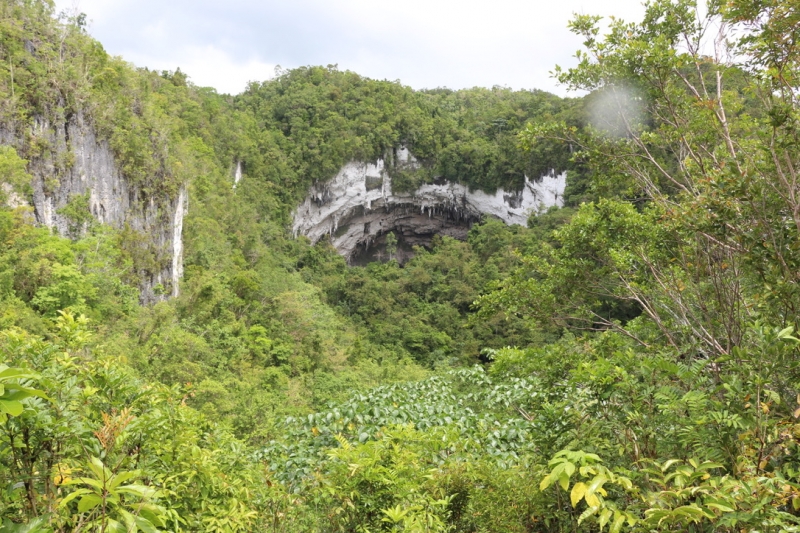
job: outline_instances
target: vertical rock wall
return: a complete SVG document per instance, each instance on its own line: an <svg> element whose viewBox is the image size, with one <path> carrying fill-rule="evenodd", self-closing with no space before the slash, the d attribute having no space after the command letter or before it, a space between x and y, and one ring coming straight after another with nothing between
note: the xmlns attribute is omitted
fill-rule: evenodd
<svg viewBox="0 0 800 533"><path fill-rule="evenodd" d="M39 156L30 158L29 171L33 177L32 205L37 223L55 229L63 236L76 237L86 229L76 228L72 220L58 212L76 195L88 195L89 211L97 221L118 228L127 227L139 233L146 240L145 245L155 256L157 266L154 272L141 272L141 303L151 303L164 298L168 295L177 296L182 270L182 241L183 219L187 206L187 191L182 186L175 198L160 198L146 197L142 191L130 185L120 171L108 142L99 138L82 113L75 113L63 123L51 123L42 119L35 120L32 131L17 131L0 123L0 143L20 147L29 137L44 142L49 148ZM164 290L154 290L160 284Z"/></svg>

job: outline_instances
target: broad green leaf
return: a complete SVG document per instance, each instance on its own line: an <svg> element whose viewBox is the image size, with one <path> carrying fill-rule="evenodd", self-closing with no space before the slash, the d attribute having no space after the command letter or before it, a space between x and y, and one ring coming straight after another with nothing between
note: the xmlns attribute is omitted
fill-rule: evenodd
<svg viewBox="0 0 800 533"><path fill-rule="evenodd" d="M98 492L104 490L104 485L96 479L90 478L75 478L67 481L63 484L67 485L86 484L96 488Z"/></svg>
<svg viewBox="0 0 800 533"><path fill-rule="evenodd" d="M612 509L603 509L600 514L599 521L599 528L601 532L613 514Z"/></svg>
<svg viewBox="0 0 800 533"><path fill-rule="evenodd" d="M38 379L38 374L32 373L19 368L7 367L0 371L0 379Z"/></svg>
<svg viewBox="0 0 800 533"><path fill-rule="evenodd" d="M608 478L602 474L598 474L590 483L587 489L587 493L593 494L607 482Z"/></svg>
<svg viewBox="0 0 800 533"><path fill-rule="evenodd" d="M590 507L584 511L580 516L578 519L578 524L580 524L587 518L597 513L599 509L599 507Z"/></svg>
<svg viewBox="0 0 800 533"><path fill-rule="evenodd" d="M0 532L5 533L53 533L53 529L48 524L48 518L45 516L41 516L23 524L14 524L6 519L0 527Z"/></svg>
<svg viewBox="0 0 800 533"><path fill-rule="evenodd" d="M562 489L562 490L567 491L569 487L569 475L565 472L567 471L562 471L559 477L559 483Z"/></svg>
<svg viewBox="0 0 800 533"><path fill-rule="evenodd" d="M11 399L19 400L34 396L42 398L48 401L54 401L46 395L42 390L24 387L20 387L8 397Z"/></svg>
<svg viewBox="0 0 800 533"><path fill-rule="evenodd" d="M714 469L720 469L724 468L724 465L720 464L721 463L709 462L704 462L697 467L697 470L700 471Z"/></svg>
<svg viewBox="0 0 800 533"><path fill-rule="evenodd" d="M4 396L3 400L17 401L21 401L33 395L25 390L21 389L10 389Z"/></svg>
<svg viewBox="0 0 800 533"><path fill-rule="evenodd" d="M0 399L0 413L6 413L12 416L19 416L23 412L24 408L23 404L21 402L12 400L4 400Z"/></svg>
<svg viewBox="0 0 800 533"><path fill-rule="evenodd" d="M614 512L615 517L610 529L610 533L619 533L625 521L626 516L618 511Z"/></svg>
<svg viewBox="0 0 800 533"><path fill-rule="evenodd" d="M578 503L584 496L588 488L586 484L582 482L577 482L573 487L570 496L573 507L576 507Z"/></svg>
<svg viewBox="0 0 800 533"><path fill-rule="evenodd" d="M382 510L382 511L386 516L382 520L382 521L391 523L396 524L400 524L407 515L410 509L404 509L399 503L396 507Z"/></svg>
<svg viewBox="0 0 800 533"><path fill-rule="evenodd" d="M633 484L629 478L623 476L619 476L617 479L617 483L624 487L626 490L630 490L633 488Z"/></svg>
<svg viewBox="0 0 800 533"><path fill-rule="evenodd" d="M77 490L69 494L64 498L63 498L59 504L59 507L62 508L66 506L70 502L79 496L90 493L89 489L77 489Z"/></svg>
<svg viewBox="0 0 800 533"><path fill-rule="evenodd" d="M682 461L678 459L671 459L667 461L662 465L661 466L661 472L665 472L673 465Z"/></svg>
<svg viewBox="0 0 800 533"><path fill-rule="evenodd" d="M78 510L80 513L84 513L92 509L97 506L102 504L103 501L101 497L95 494L85 494L80 500L78 504Z"/></svg>
<svg viewBox="0 0 800 533"><path fill-rule="evenodd" d="M116 492L122 494L129 494L141 497L142 498L152 498L158 496L158 491L154 488L143 485L137 484L132 484L123 486L117 488Z"/></svg>
<svg viewBox="0 0 800 533"><path fill-rule="evenodd" d="M584 497L588 505L593 508L599 508L600 504L600 501L596 494L587 492Z"/></svg>
<svg viewBox="0 0 800 533"><path fill-rule="evenodd" d="M548 475L544 477L540 483L540 491L543 491L547 489L552 483L552 479L550 474L548 474Z"/></svg>
<svg viewBox="0 0 800 533"><path fill-rule="evenodd" d="M711 500L704 503L705 506L712 509L716 509L723 512L735 512L735 509L731 507L728 503L717 500Z"/></svg>
<svg viewBox="0 0 800 533"><path fill-rule="evenodd" d="M112 492L121 484L127 481L140 475L140 471L127 471L129 472L124 472L114 475L112 479L108 483L108 491Z"/></svg>
<svg viewBox="0 0 800 533"><path fill-rule="evenodd" d="M162 518L166 511L163 507L150 503L145 503L143 504L137 504L136 508L138 509L140 516L141 516L157 527L163 527L165 524Z"/></svg>
<svg viewBox="0 0 800 533"><path fill-rule="evenodd" d="M158 529L148 520L143 517L139 516L135 516L134 519L136 526L144 533L158 533Z"/></svg>
<svg viewBox="0 0 800 533"><path fill-rule="evenodd" d="M654 521L659 525L667 518L669 517L669 511L665 509L650 509L644 512L648 520L651 524Z"/></svg>
<svg viewBox="0 0 800 533"><path fill-rule="evenodd" d="M117 521L109 518L107 525L106 532L109 533L130 533L128 529L124 525Z"/></svg>
<svg viewBox="0 0 800 533"><path fill-rule="evenodd" d="M89 467L95 475L97 479L101 481L104 484L112 477L113 473L107 468L105 466L100 459L96 457L92 457L90 462Z"/></svg>
<svg viewBox="0 0 800 533"><path fill-rule="evenodd" d="M685 516L693 521L698 522L705 517L705 513L701 509L694 505L678 507L672 511L674 515Z"/></svg>
<svg viewBox="0 0 800 533"><path fill-rule="evenodd" d="M8 386L4 387L11 392L7 392L7 398L18 400L24 399L28 397L35 396L42 397L48 399L44 391L37 389L16 385L10 387Z"/></svg>
<svg viewBox="0 0 800 533"><path fill-rule="evenodd" d="M770 400L776 404L780 404L781 400L780 395L776 392L771 390L765 389L764 388L763 393L769 400Z"/></svg>
<svg viewBox="0 0 800 533"><path fill-rule="evenodd" d="M125 526L127 531L137 531L137 527L135 521L134 515L124 509L119 509L119 513Z"/></svg>

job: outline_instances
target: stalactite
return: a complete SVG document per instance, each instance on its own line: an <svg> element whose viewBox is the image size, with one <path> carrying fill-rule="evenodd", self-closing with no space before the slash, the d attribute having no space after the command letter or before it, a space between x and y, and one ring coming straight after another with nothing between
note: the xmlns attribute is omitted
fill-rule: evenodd
<svg viewBox="0 0 800 533"><path fill-rule="evenodd" d="M443 181L423 185L415 191L407 193L392 193L391 175L386 171L387 161L380 159L374 163L350 162L330 181L312 186L306 199L294 213L293 234L307 236L313 243L322 238L328 238L341 254L350 257L359 249L371 246L378 235L395 230L403 232L415 241L425 245L437 233L465 239L470 226L485 216L493 216L509 224L526 224L529 215L547 207L561 204L566 175L546 175L535 181L526 180L523 190L507 192L501 189L492 194L477 190L470 190L465 185ZM415 168L419 165L405 147L396 148L396 156L390 164ZM380 180L382 186L367 188L368 179L373 184Z"/></svg>

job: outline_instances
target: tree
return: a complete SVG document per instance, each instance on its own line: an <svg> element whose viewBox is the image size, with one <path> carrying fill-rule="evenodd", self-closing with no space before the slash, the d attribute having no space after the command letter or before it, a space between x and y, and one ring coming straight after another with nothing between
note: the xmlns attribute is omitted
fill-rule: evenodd
<svg viewBox="0 0 800 533"><path fill-rule="evenodd" d="M394 232L391 232L387 234L385 242L386 242L386 250L389 256L389 260L395 259L395 254L397 250L397 244L398 240Z"/></svg>
<svg viewBox="0 0 800 533"><path fill-rule="evenodd" d="M0 206L9 202L15 205L30 192L31 184L31 177L27 172L27 161L19 157L15 149L10 146L0 146Z"/></svg>
<svg viewBox="0 0 800 533"><path fill-rule="evenodd" d="M724 7L712 1L702 10L691 0L659 0L648 3L643 22L638 24L612 20L609 35L599 38L598 17L576 16L570 28L585 39L586 52L578 52L579 66L567 70L557 69L558 80L572 88L593 91L595 121L583 130L556 124L531 124L521 136L527 144L540 137L561 139L581 148L577 156L595 169L595 187L614 190L621 201L632 201L662 232L656 247L630 248L628 255L607 256L603 262L622 291L604 290L607 296L635 301L674 347L697 342L705 353L724 355L743 342L744 325L758 316L778 325L796 321L800 264L800 185L793 170L800 162L797 135L796 90L789 57L797 57L790 39L776 46L773 36L786 33L789 11L768 3L755 10L736 2ZM558 252L539 275L567 290L575 270L556 271L570 260ZM562 245L579 246L580 231L562 230ZM724 45L735 32L745 32L733 50ZM614 230L602 215L595 223ZM654 236L640 235L647 243ZM709 35L717 27L720 35Z"/></svg>

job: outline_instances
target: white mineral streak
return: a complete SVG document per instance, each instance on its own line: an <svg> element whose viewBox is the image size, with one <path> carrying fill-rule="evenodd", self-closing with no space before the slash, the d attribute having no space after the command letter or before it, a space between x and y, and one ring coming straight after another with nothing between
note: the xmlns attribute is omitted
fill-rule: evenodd
<svg viewBox="0 0 800 533"><path fill-rule="evenodd" d="M46 226L51 228L55 226L54 218L55 212L54 202L52 197L47 197L41 204L41 223Z"/></svg>
<svg viewBox="0 0 800 533"><path fill-rule="evenodd" d="M242 177L242 166L241 161L237 161L234 176L234 188L235 188L237 184L238 184Z"/></svg>
<svg viewBox="0 0 800 533"><path fill-rule="evenodd" d="M494 216L508 224L525 225L529 216L551 206L562 205L566 178L565 174L544 176L538 181L531 181L526 178L523 190L509 192L499 189L493 194L477 190L471 191L465 186L457 183L425 184L415 191L406 193L393 193L391 179L386 170L386 162L381 158L375 163L353 162L346 164L332 180L311 187L305 200L293 214L293 234L307 236L313 243L329 235L335 248L344 256L350 257L360 244L368 244L378 236L388 231L399 230L412 245L414 236L442 234L464 239L470 224L484 215ZM418 164L406 148L399 148L395 155L398 167L412 169Z"/></svg>
<svg viewBox="0 0 800 533"><path fill-rule="evenodd" d="M182 231L184 216L188 210L187 194L185 185L180 188L172 226L173 232L172 246L173 244L172 267L172 296L176 298L179 294L179 284L183 274L183 263L182 259L183 252Z"/></svg>

